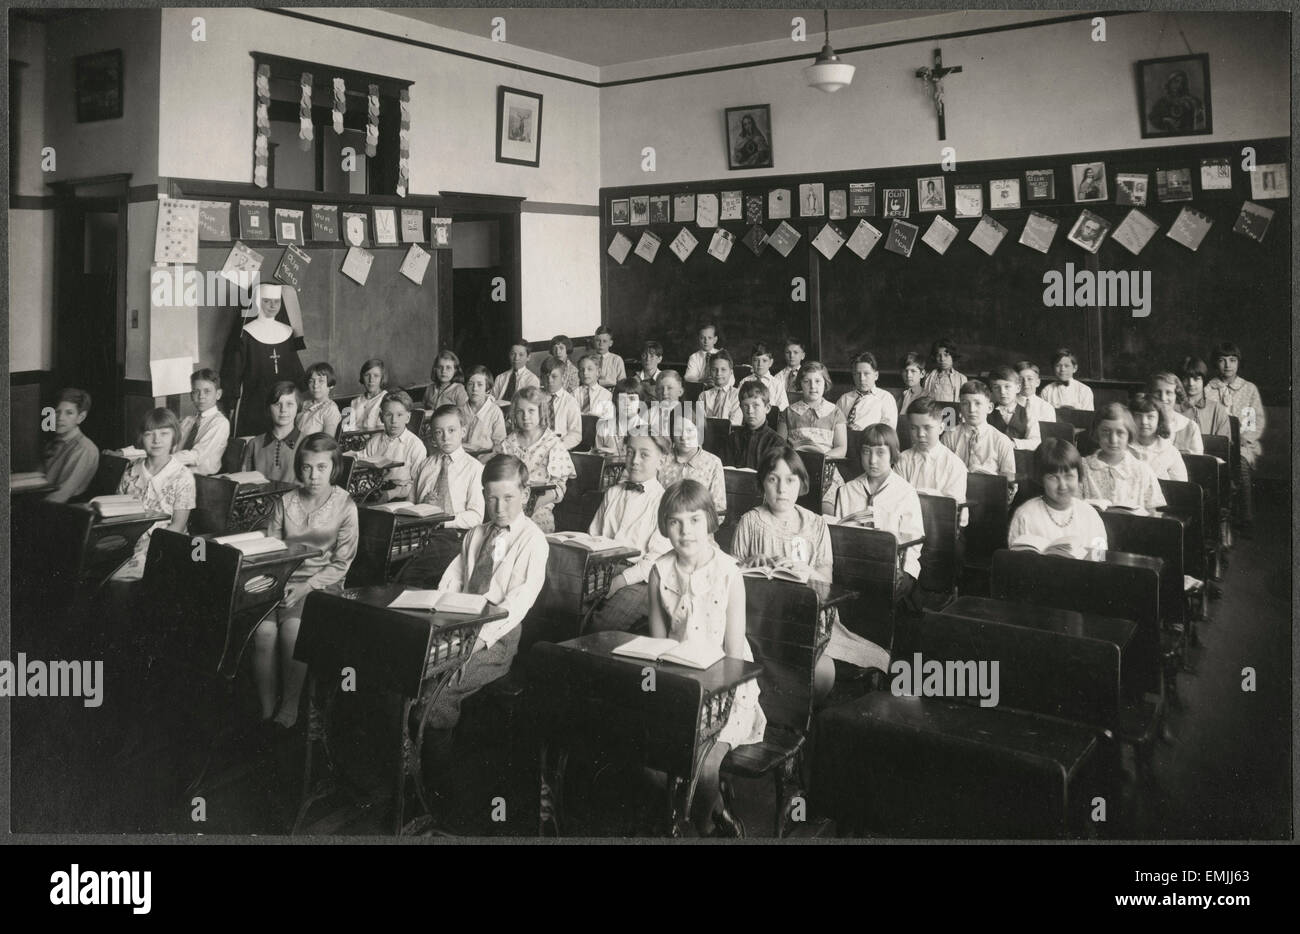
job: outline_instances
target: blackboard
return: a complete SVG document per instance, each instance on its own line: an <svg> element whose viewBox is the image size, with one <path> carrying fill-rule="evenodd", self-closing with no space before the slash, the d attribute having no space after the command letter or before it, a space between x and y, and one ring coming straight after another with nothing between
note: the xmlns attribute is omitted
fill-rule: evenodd
<svg viewBox="0 0 1300 934"><path fill-rule="evenodd" d="M807 340L809 249L805 235L786 258L768 246L757 256L740 240L746 229L743 224L723 224L738 237L725 264L706 253L712 230L695 230L700 242L684 263L668 249L677 227L664 226L620 228L635 244L644 230L651 229L665 237L653 265L631 252L622 266L607 257L603 288L608 308L617 308L619 314L607 317L614 335L614 351L624 356L638 357L643 340L656 339L669 349L667 360L681 362L697 349L697 332L700 322L716 322L722 341L737 363L748 363L750 348L758 341L768 343L776 359L781 360L781 343L789 333ZM805 296L798 301L791 279L803 277Z"/></svg>
<svg viewBox="0 0 1300 934"><path fill-rule="evenodd" d="M1092 379L1142 379L1154 369L1174 367L1186 353L1207 356L1215 343L1231 339L1243 347L1243 374L1260 384L1266 399L1289 399L1291 293L1289 199L1261 201L1276 213L1262 244L1231 231L1244 200L1250 199L1250 177L1242 168L1243 153L1249 146L1257 164L1288 162L1288 140L1272 139L1022 158L965 164L946 174L934 165L748 179L719 179L675 185L602 190L602 249L619 230L635 242L644 228L610 225L610 201L635 195L734 190L763 195L777 186L796 192L800 182L823 182L827 193L855 181L877 183L877 214L867 220L887 235L889 220L880 216L884 188L909 188L913 207L908 220L925 232L936 214L917 211L917 178L946 177L947 209L940 213L958 227L958 235L942 257L919 239L910 259L885 251L883 240L863 261L844 248L830 261L808 246L809 236L827 220L791 218L802 239L788 260L768 249L757 259L739 241L725 264L704 253L711 231L688 225L702 242L684 265L666 248L682 224L653 225L664 243L653 265L630 253L622 267L606 254L603 260L603 317L615 333L617 351L634 356L645 337L663 341L668 360L684 360L695 347L695 322L715 316L723 328L727 347L743 357L755 340L778 342L788 333L809 338L808 357L818 356L832 368L845 368L857 352L871 350L892 377L904 351L927 352L934 338L950 335L963 353L958 365L970 374L1024 358L1036 361L1049 379L1052 350L1069 345L1080 358L1081 376ZM1150 316L1135 319L1129 309L1048 308L1043 303L1045 271L1065 271L1069 262L1077 269L1150 272L1152 292ZM1149 175L1148 214L1161 228L1137 257L1108 237L1095 257L1065 238L1084 207L1118 225L1131 208L1115 204L1115 176L1122 171ZM1214 224L1197 253L1165 236L1183 205L1156 200L1156 170L1190 168L1194 199L1186 204L1209 215ZM968 241L978 218L955 218L954 185L980 183L987 212L1008 230L991 258ZM1083 204L1073 202L1072 163L1105 162L1109 200ZM1047 255L1017 243L1031 209L1060 223ZM1228 158L1233 169L1231 190L1201 190L1201 159ZM1021 209L989 211L990 179L1020 179ZM1057 192L1054 201L1028 202L1025 171L1052 168ZM793 301L791 278L807 277L808 301ZM857 217L833 222L847 237L859 221ZM748 225L729 221L723 224L740 238ZM764 218L769 233L779 222Z"/></svg>
<svg viewBox="0 0 1300 934"><path fill-rule="evenodd" d="M344 398L360 391L357 379L362 362L375 355L386 360L390 386L407 386L426 382L437 347L437 262L430 262L422 285L416 285L398 272L408 247L373 248L374 261L364 287L339 272L347 251L344 247L309 247L305 250L312 260L303 273L299 295L307 347L298 354L305 368L318 361L329 361L339 381L333 395ZM199 347L201 364L219 371L226 344L233 330L243 323L236 308L199 308ZM206 244L199 249L198 271L221 270L231 247ZM274 271L285 248L265 241L248 244L265 256L263 271Z"/></svg>

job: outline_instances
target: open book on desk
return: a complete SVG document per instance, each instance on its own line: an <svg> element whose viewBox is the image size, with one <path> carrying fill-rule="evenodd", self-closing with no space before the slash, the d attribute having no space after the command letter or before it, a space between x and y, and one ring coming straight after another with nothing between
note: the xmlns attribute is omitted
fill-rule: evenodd
<svg viewBox="0 0 1300 934"><path fill-rule="evenodd" d="M662 639L639 636L613 649L611 654L650 661L661 661L701 670L708 668L725 657L725 653L720 646L713 645L702 639L696 639L683 642L668 638Z"/></svg>
<svg viewBox="0 0 1300 934"><path fill-rule="evenodd" d="M238 485L246 485L265 484L270 482L268 478L260 471L252 470L219 474L220 477L233 481Z"/></svg>
<svg viewBox="0 0 1300 934"><path fill-rule="evenodd" d="M549 542L560 544L570 544L595 553L624 547L619 541L610 538L577 531L555 532L546 536Z"/></svg>
<svg viewBox="0 0 1300 934"><path fill-rule="evenodd" d="M1087 550L1066 537L1050 540L1043 536L1029 534L1025 534L1009 545L1011 551L1031 551L1046 555L1053 555L1074 558L1084 558Z"/></svg>
<svg viewBox="0 0 1300 934"><path fill-rule="evenodd" d="M481 614L489 604L485 596L458 592L421 589L406 589L387 605L394 609L412 609L467 614Z"/></svg>
<svg viewBox="0 0 1300 934"><path fill-rule="evenodd" d="M10 491L19 491L39 488L47 484L48 480L45 474L39 471L30 472L14 473L10 475Z"/></svg>
<svg viewBox="0 0 1300 934"><path fill-rule="evenodd" d="M112 494L93 497L88 503L100 518L116 518L139 515L146 515L148 511L140 500L128 494Z"/></svg>
<svg viewBox="0 0 1300 934"><path fill-rule="evenodd" d="M369 457L359 453L355 457L355 466L360 467L371 467L381 469L385 469L391 467L402 466L403 462L394 460L385 456L381 456Z"/></svg>
<svg viewBox="0 0 1300 934"><path fill-rule="evenodd" d="M427 503L414 503L402 501L395 501L388 503L369 505L368 508L386 512L395 515L403 516L426 517L445 514L440 508L433 504Z"/></svg>
<svg viewBox="0 0 1300 934"><path fill-rule="evenodd" d="M216 543L233 547L247 556L252 556L288 550L288 545L281 539L269 536L263 531L252 531L217 537L212 540Z"/></svg>
<svg viewBox="0 0 1300 934"><path fill-rule="evenodd" d="M795 568L787 561L783 561L775 565L743 568L741 572L742 576L762 578L773 580L783 580L797 583L806 584L811 580L811 571L806 568Z"/></svg>

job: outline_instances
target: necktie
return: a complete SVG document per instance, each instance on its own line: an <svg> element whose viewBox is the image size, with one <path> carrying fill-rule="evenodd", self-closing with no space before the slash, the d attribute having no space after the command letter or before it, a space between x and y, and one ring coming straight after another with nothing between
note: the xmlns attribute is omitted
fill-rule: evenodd
<svg viewBox="0 0 1300 934"><path fill-rule="evenodd" d="M201 416L196 415L192 425L181 447L184 450L192 449L196 444L201 424Z"/></svg>
<svg viewBox="0 0 1300 934"><path fill-rule="evenodd" d="M558 398L552 395L549 404L550 424L552 429L558 431L556 412Z"/></svg>
<svg viewBox="0 0 1300 934"><path fill-rule="evenodd" d="M517 383L516 372L512 369L504 391L503 401L511 401L516 391Z"/></svg>
<svg viewBox="0 0 1300 934"><path fill-rule="evenodd" d="M591 414L590 409L590 388L585 386L582 389L582 414Z"/></svg>
<svg viewBox="0 0 1300 934"><path fill-rule="evenodd" d="M645 492L645 488L643 484L631 481L625 481L622 485L624 489L630 492L643 493Z"/></svg>
<svg viewBox="0 0 1300 934"><path fill-rule="evenodd" d="M857 424L857 419L858 411L864 401L867 397L866 393L859 392L850 412L849 423L849 427L852 428Z"/></svg>
<svg viewBox="0 0 1300 934"><path fill-rule="evenodd" d="M965 462L970 471L972 462L975 458L975 447L978 436L978 429L971 429L967 435L968 442Z"/></svg>
<svg viewBox="0 0 1300 934"><path fill-rule="evenodd" d="M452 462L450 455L443 454L440 459L439 474L433 496L433 504L442 512L452 512L451 505L451 496L449 484L449 478Z"/></svg>
<svg viewBox="0 0 1300 934"><path fill-rule="evenodd" d="M486 593L489 588L493 571L495 544L499 535L506 530L494 522L488 529L481 543L466 592L481 595Z"/></svg>

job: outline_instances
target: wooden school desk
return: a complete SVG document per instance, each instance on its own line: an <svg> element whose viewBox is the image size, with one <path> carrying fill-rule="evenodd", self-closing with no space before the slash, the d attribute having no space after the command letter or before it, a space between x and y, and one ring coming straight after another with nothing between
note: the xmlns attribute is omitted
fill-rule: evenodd
<svg viewBox="0 0 1300 934"><path fill-rule="evenodd" d="M381 466L373 463L356 454L345 454L343 460L352 462L346 470L347 479L345 487L351 498L359 505L364 504L369 498L383 487L385 475L389 469L404 466L404 462L398 461L389 462Z"/></svg>
<svg viewBox="0 0 1300 934"><path fill-rule="evenodd" d="M775 786L774 834L782 838L794 780L801 778L803 749L812 723L816 666L828 644L832 625L831 609L855 598L857 593L840 585L816 582L811 586L785 581L745 576L746 602L746 637L752 649L756 663L762 665L759 702L768 722L762 741L732 748L722 763L722 772L750 779L773 777ZM730 785L723 787L730 804Z"/></svg>
<svg viewBox="0 0 1300 934"><path fill-rule="evenodd" d="M197 793L222 741L235 731L234 683L253 632L278 606L291 575L306 558L321 554L319 549L296 543L289 544L286 550L247 556L235 548L204 537L200 553L195 536L162 529L153 532L137 605L142 624L116 643L119 650L135 657L149 657L159 660L165 687L183 689L195 715L194 733L208 736L204 758L186 794Z"/></svg>
<svg viewBox="0 0 1300 934"><path fill-rule="evenodd" d="M726 657L705 670L612 655L612 650L635 637L625 632L598 632L559 644L541 642L530 653L530 686L542 745L541 754L539 834L549 821L558 834L563 825L563 779L568 756L575 753L624 757L668 774L666 823L671 836L681 836L680 818L689 816L702 764L725 723L739 686L758 677L763 668L758 664ZM642 689L653 671L654 690ZM685 795L678 794L684 781Z"/></svg>
<svg viewBox="0 0 1300 934"><path fill-rule="evenodd" d="M455 518L452 514L440 513L424 517L395 514L386 510L373 507L363 507L358 510L359 537L357 554L346 575L346 587L373 586L390 582L401 564L418 553L444 524Z"/></svg>
<svg viewBox="0 0 1300 934"><path fill-rule="evenodd" d="M333 793L338 784L350 784L336 756L338 737L334 735L334 712L343 692L341 671L347 667L355 673L356 691L387 696L399 713L394 833L401 835L424 832L434 823L421 762L423 734L434 704L452 678L469 659L483 624L506 618L508 612L489 604L483 614L473 615L389 608L388 604L406 589L399 584L344 591L342 596L318 592L308 596L293 657L309 666L307 742L301 801L293 828L295 835L303 829L312 805ZM408 823L405 818L408 781L413 783L423 813ZM324 774L316 776L317 759L323 759Z"/></svg>
<svg viewBox="0 0 1300 934"><path fill-rule="evenodd" d="M224 476L206 476L195 474L194 478L196 489L196 504L190 515L189 530L196 534L227 535L263 529L268 524L276 501L286 493L296 488L296 484L276 481L261 483L238 483Z"/></svg>
<svg viewBox="0 0 1300 934"><path fill-rule="evenodd" d="M1118 732L1124 678L1133 666L1132 659L1126 666L1125 657L1133 643L1138 625L1130 620L1082 612L972 596L961 596L938 615L977 622L1014 626L1037 631L1057 639L1078 640L1066 650L1073 652L1076 663L1066 668L1067 680L1050 688L1059 694L1057 715L1073 719L1089 719L1085 717L1068 717L1069 707L1074 701L1095 702L1105 706L1097 714L1113 732ZM1033 656L1019 658L1017 664L1032 665Z"/></svg>
<svg viewBox="0 0 1300 934"><path fill-rule="evenodd" d="M619 546L599 551L593 551L573 543L558 542L548 537L549 551L545 583L521 636L520 653L537 640L564 641L578 636L589 613L604 597L614 576L628 563L640 558L640 550L627 546Z"/></svg>
<svg viewBox="0 0 1300 934"><path fill-rule="evenodd" d="M337 440L343 453L359 453L365 448L369 440L376 435L381 433L384 429L380 428L362 429L344 431L340 425L337 434Z"/></svg>

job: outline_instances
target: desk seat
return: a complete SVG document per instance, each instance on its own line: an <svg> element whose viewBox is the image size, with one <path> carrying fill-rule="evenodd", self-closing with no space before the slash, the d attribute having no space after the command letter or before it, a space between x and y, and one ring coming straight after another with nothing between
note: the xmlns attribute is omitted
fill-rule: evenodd
<svg viewBox="0 0 1300 934"><path fill-rule="evenodd" d="M812 805L834 818L843 829L906 836L1015 837L1060 837L1080 822L1075 805L1091 800L1089 784L1098 746L1096 732L1089 726L1004 708L987 709L938 699L901 697L879 691L823 712L818 719L814 751Z"/></svg>

